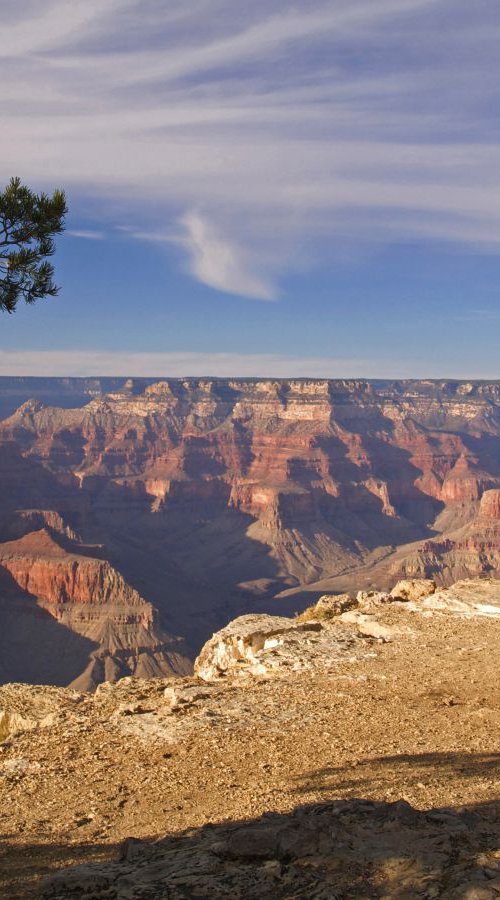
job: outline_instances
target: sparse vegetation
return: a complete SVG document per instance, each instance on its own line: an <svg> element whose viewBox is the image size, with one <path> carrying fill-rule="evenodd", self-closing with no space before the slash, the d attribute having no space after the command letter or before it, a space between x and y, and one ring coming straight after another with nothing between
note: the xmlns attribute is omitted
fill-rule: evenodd
<svg viewBox="0 0 500 900"><path fill-rule="evenodd" d="M301 614L297 614L296 618L298 622L321 621L330 620L336 617L337 613L331 608L322 608L318 609L316 605L309 606Z"/></svg>
<svg viewBox="0 0 500 900"><path fill-rule="evenodd" d="M358 606L357 600L349 594L340 594L336 595L325 594L320 597L316 604L307 608L298 616L298 620L302 622L306 622L314 620L319 621L330 620L341 615L344 612Z"/></svg>

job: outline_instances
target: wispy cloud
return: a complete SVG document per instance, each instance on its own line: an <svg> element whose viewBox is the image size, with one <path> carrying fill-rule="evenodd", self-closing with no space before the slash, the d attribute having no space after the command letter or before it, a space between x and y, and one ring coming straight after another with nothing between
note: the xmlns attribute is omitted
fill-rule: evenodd
<svg viewBox="0 0 500 900"><path fill-rule="evenodd" d="M337 37L364 29L400 15L439 4L440 0L406 0L404 10L399 0L373 0L362 2L355 0L347 5L343 3L325 3L320 1L306 9L299 10L285 2L275 4L275 10L270 5L268 14L263 14L245 28L238 27L238 18L229 33L183 47L170 47L167 54L164 49L128 54L128 61L137 64L133 72L123 72L123 53L108 54L98 62L103 75L122 83L137 83L146 81L171 80L226 68L235 65L240 66L246 62L269 59L270 55L287 49L290 45L319 37L323 42L326 35ZM75 57L67 57L54 64L74 68ZM95 63L95 59L85 55L78 58L80 65Z"/></svg>
<svg viewBox="0 0 500 900"><path fill-rule="evenodd" d="M87 229L68 229L67 234L73 237L86 240L103 240L105 236L104 232L95 230Z"/></svg>
<svg viewBox="0 0 500 900"><path fill-rule="evenodd" d="M304 246L315 245L314 259L330 260L337 242L445 241L491 252L500 250L500 62L497 49L500 30L500 10L495 0L351 0L315 0L303 6L286 0L197 0L160 4L153 0L24 0L22 5L9 1L2 17L0 112L3 132L0 179L15 173L48 187L61 182L73 196L86 195L106 220L112 199L114 224L134 219L137 235L171 233L183 222L180 236L191 275L221 291L263 299L274 299L282 276L304 256Z"/></svg>
<svg viewBox="0 0 500 900"><path fill-rule="evenodd" d="M77 377L90 376L182 377L187 376L292 378L296 377L331 378L464 378L464 373L459 367L438 360L433 363L406 356L390 358L314 357L272 354L207 353L185 352L99 352L88 351L0 351L0 376L73 376ZM466 378L491 379L498 377L498 371L479 364L468 368Z"/></svg>
<svg viewBox="0 0 500 900"><path fill-rule="evenodd" d="M18 21L9 22L5 16L2 23L2 41L0 49L0 58L14 58L35 52L59 47L68 40L74 39L82 30L97 26L100 20L108 18L122 8L132 5L135 0L69 0L59 0L52 2L33 3L28 1L24 6L29 6L28 10L18 7Z"/></svg>
<svg viewBox="0 0 500 900"><path fill-rule="evenodd" d="M264 300L275 300L276 292L274 287L252 271L249 261L244 258L244 251L227 238L221 236L204 217L194 211L183 216L181 223L186 231L182 242L189 253L191 273L201 282L228 293Z"/></svg>

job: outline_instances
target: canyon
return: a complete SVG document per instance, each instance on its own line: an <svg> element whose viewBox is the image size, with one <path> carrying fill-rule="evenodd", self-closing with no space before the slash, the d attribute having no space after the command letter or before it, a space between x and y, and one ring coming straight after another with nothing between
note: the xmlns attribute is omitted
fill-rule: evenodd
<svg viewBox="0 0 500 900"><path fill-rule="evenodd" d="M223 379L0 379L0 680L70 685L83 690L126 675L163 676L188 673L201 644L231 619L246 613L288 615L301 611L322 594L359 588L385 590L401 577L433 578L440 587L465 578L496 578L500 573L500 382Z"/></svg>

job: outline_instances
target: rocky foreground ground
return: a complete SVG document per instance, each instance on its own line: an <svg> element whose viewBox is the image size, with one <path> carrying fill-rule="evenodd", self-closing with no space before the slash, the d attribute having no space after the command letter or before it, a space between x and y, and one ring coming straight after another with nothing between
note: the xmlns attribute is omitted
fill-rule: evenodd
<svg viewBox="0 0 500 900"><path fill-rule="evenodd" d="M376 593L327 598L297 619L245 615L217 634L199 655L194 678L145 680L129 678L102 686L93 694L58 688L7 685L0 689L0 798L2 814L1 887L5 898L156 900L163 898L439 898L478 900L500 897L500 689L499 685L500 583L463 582L437 594L427 582L397 588L392 595Z"/></svg>

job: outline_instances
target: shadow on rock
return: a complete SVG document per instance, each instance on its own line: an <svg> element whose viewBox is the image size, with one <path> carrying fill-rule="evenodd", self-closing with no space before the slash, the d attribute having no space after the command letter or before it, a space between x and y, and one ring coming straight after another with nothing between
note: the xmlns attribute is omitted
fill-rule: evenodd
<svg viewBox="0 0 500 900"><path fill-rule="evenodd" d="M122 846L117 861L62 870L45 882L41 895L45 900L67 900L92 897L96 900L155 900L189 898L227 898L245 900L313 898L317 900L354 900L428 898L492 900L500 895L500 803L493 802L466 809L437 809L419 811L403 800L390 803L351 798L299 807L288 814L269 813L250 821L209 825L150 843L129 838Z"/></svg>
<svg viewBox="0 0 500 900"><path fill-rule="evenodd" d="M450 774L465 781L474 778L490 779L500 783L500 753L431 752L422 754L401 754L368 758L345 767L327 767L313 771L300 779L300 783L296 790L297 794L305 794L311 791L323 791L335 790L335 793L350 790L363 791L368 788L372 791L379 774L381 783L387 784L387 769L409 786L445 780Z"/></svg>
<svg viewBox="0 0 500 900"><path fill-rule="evenodd" d="M0 898L7 900L34 900L40 898L40 882L50 877L64 866L76 866L84 861L88 864L101 863L105 860L116 856L118 846L110 844L66 843L51 843L48 837L40 841L21 844L16 840L11 842L8 835L0 833Z"/></svg>

